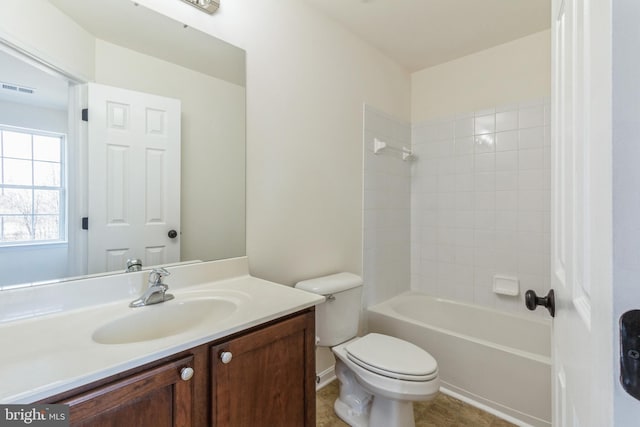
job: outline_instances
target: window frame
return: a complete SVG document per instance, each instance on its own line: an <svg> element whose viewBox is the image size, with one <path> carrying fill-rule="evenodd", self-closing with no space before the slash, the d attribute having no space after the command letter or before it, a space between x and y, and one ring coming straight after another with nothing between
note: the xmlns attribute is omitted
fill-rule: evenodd
<svg viewBox="0 0 640 427"><path fill-rule="evenodd" d="M33 137L38 136L51 137L60 139L60 187L34 185L32 180L32 185L4 184L4 164L0 165L0 193L7 189L29 189L33 191L42 190L56 190L60 192L60 197L59 210L57 214L59 221L59 239L42 240L2 241L3 235L2 224L0 224L0 251L9 248L30 247L60 245L68 245L69 218L68 211L68 157L67 153L68 145L68 141L67 134L63 133L32 128L20 127L0 123L0 162L4 162L4 159L9 158L4 156L4 145L2 141L1 131L5 131L28 134L31 138L32 150L31 159L18 159L31 161L32 165L36 161L42 161L33 159ZM35 214L32 209L31 216L32 220L39 215ZM0 216L12 216L9 214L0 214ZM32 177L33 179L33 167L32 169Z"/></svg>

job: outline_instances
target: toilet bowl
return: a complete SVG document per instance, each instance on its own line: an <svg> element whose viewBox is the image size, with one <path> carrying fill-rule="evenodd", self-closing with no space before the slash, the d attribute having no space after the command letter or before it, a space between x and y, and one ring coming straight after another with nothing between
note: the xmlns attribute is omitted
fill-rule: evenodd
<svg viewBox="0 0 640 427"><path fill-rule="evenodd" d="M436 361L431 355L415 345L393 337L379 334L369 334L363 337L354 339L332 348L333 353L336 357L336 374L341 384L340 396L333 405L338 416L352 427L414 427L413 401L425 401L434 398L438 391L440 383Z"/></svg>
<svg viewBox="0 0 640 427"><path fill-rule="evenodd" d="M406 341L386 335L372 333L361 337L357 337L361 300L362 278L350 273L339 273L299 282L297 288L325 296L327 301L316 308L316 329L318 345L331 348L336 358L335 372L340 384L340 395L333 406L337 415L352 427L415 427L412 401L425 401L434 397L439 389L438 365L434 358L424 350Z"/></svg>

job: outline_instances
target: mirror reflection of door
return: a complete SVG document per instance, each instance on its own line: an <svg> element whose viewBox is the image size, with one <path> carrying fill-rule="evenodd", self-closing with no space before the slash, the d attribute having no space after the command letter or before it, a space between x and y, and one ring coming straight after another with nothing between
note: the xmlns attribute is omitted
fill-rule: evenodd
<svg viewBox="0 0 640 427"><path fill-rule="evenodd" d="M169 231L178 229L180 222L180 121L181 109L179 100L98 84L88 84L88 167L90 171L88 183L88 272L122 271L127 259L140 258L145 266L180 262L180 245L178 237L169 237Z"/></svg>
<svg viewBox="0 0 640 427"><path fill-rule="evenodd" d="M103 110L103 121L110 120L112 128L107 131L105 123L102 133L110 138L101 148L94 144L89 154L80 123L79 107L86 105L86 89L71 82L65 77L12 51L3 48L0 53L3 66L0 75L0 271L0 286L41 281L106 271L124 271L127 258L140 258L146 266L180 261L180 235L173 239L167 237L170 230L180 230L180 101L172 99L114 88L107 93L102 91L104 106L92 109L95 126ZM91 218L89 232L80 229L81 219L84 215ZM117 126L131 126L130 133ZM84 92L85 100L78 96ZM86 162L91 156L93 164Z"/></svg>
<svg viewBox="0 0 640 427"><path fill-rule="evenodd" d="M181 100L181 164L180 225L169 228L176 231L176 241L180 247L180 262L206 261L246 255L245 208L246 121L245 53L240 49L128 0L111 0L96 7L96 1L52 0L37 5L41 25L31 25L34 5L30 2L13 2L14 6L0 13L0 50L55 80L61 106L54 105L55 114L60 120L53 128L25 122L34 119L50 119L50 111L28 109L15 101L10 108L0 108L0 123L12 115L20 121L11 126L64 135L65 141L61 144L60 183L60 195L60 240L22 244L0 242L0 287L26 286L30 282L66 280L87 274L89 261L87 241L88 231L81 228L82 218L88 217L87 186L93 172L87 167L86 124L79 120L80 111L87 107L86 82L93 82ZM0 81L24 86L27 91L19 93L26 100L50 93L46 86L26 81L32 71L25 70L9 75L10 66L0 55ZM29 88L36 89L33 96L26 96ZM124 264L114 271L124 273ZM41 162L40 157L29 161Z"/></svg>

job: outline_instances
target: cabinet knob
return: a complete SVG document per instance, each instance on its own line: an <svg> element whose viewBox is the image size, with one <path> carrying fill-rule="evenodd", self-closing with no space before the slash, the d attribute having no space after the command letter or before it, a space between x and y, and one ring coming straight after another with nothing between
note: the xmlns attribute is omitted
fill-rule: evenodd
<svg viewBox="0 0 640 427"><path fill-rule="evenodd" d="M220 353L220 361L221 359L222 363L227 364L231 362L233 356L231 352L225 351Z"/></svg>
<svg viewBox="0 0 640 427"><path fill-rule="evenodd" d="M194 372L193 368L189 367L183 367L180 372L180 376L182 380L186 381L190 380L193 376Z"/></svg>

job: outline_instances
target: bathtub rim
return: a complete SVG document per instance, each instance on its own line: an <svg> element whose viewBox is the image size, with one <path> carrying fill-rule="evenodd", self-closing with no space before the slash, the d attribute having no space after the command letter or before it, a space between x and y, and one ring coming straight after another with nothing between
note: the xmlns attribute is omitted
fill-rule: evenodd
<svg viewBox="0 0 640 427"><path fill-rule="evenodd" d="M483 339L476 338L472 336L447 329L442 328L423 322L412 319L393 309L391 305L392 301L404 297L409 297L415 295L432 299L438 302L442 302L470 308L487 312L498 313L505 316L518 318L522 320L528 321L549 327L550 333L552 333L552 322L548 319L539 319L521 314L503 311L466 302L457 301L433 296L423 292L410 290L374 305L366 308L365 311L396 318L417 326L426 326L435 331L467 340L479 345L484 345L502 351L510 352L519 356L533 360L540 363L552 365L552 347L549 356L530 352L512 347L499 344Z"/></svg>

